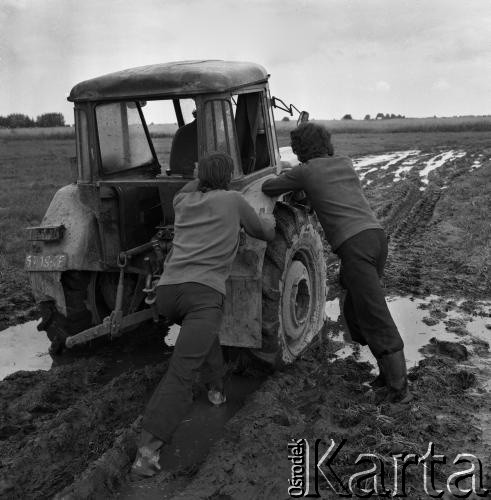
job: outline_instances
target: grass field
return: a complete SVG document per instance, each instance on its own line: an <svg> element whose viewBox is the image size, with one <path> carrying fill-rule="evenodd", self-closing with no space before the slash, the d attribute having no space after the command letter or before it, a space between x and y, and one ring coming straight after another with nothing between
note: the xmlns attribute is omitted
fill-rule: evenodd
<svg viewBox="0 0 491 500"><path fill-rule="evenodd" d="M18 266L22 264L24 257L25 227L39 224L56 190L70 182L70 157L75 156L75 145L72 140L16 140L12 141L3 139L0 143L0 176L1 180L0 197L0 266L2 261Z"/></svg>
<svg viewBox="0 0 491 500"><path fill-rule="evenodd" d="M377 120L314 120L324 125L333 133L389 133L412 132L452 132L475 131L491 131L491 116L484 116L478 117L471 116L467 117L435 118L409 118L399 119ZM276 122L277 133L288 132L297 126L295 120Z"/></svg>
<svg viewBox="0 0 491 500"><path fill-rule="evenodd" d="M323 124L333 133L345 133L349 134L366 133L393 133L416 132L444 132L491 131L491 116L467 117L435 118L413 118L382 120L316 120L316 122ZM69 139L75 136L75 127L55 127L35 128L19 129L0 129L0 139L32 139L36 138L49 139ZM171 137L177 128L175 124L153 124L148 126L153 137ZM278 135L287 135L296 125L296 119L275 122Z"/></svg>

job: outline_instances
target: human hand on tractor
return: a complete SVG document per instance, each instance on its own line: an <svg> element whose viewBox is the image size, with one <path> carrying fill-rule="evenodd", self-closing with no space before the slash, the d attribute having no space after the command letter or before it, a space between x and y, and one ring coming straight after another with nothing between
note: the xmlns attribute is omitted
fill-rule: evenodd
<svg viewBox="0 0 491 500"><path fill-rule="evenodd" d="M265 222L266 224L274 229L276 226L276 221L275 216L271 213L261 213L260 216L261 220Z"/></svg>

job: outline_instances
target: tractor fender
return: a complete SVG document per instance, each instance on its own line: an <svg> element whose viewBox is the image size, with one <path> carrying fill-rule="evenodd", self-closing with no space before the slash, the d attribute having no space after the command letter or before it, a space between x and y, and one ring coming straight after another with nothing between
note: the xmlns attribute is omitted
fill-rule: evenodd
<svg viewBox="0 0 491 500"><path fill-rule="evenodd" d="M287 168L291 168L300 164L300 163L297 157L293 152L291 146L287 146L279 148L280 156L280 165L281 169Z"/></svg>
<svg viewBox="0 0 491 500"><path fill-rule="evenodd" d="M276 177L274 174L270 174L253 181L245 186L241 192L244 197L259 215L264 214L272 214L275 203L275 199L268 196L263 193L261 188L264 181L268 179Z"/></svg>
<svg viewBox="0 0 491 500"><path fill-rule="evenodd" d="M267 243L242 233L240 237L239 248L232 267L231 273L226 283L226 296L224 312L224 317L219 335L221 344L235 347L262 348L262 294L263 266ZM241 193L258 214L272 214L278 203L287 208L294 218L298 218L299 210L292 207L283 201L283 196L276 198L272 198L262 193L261 186L265 179L272 178L276 175L271 174L255 180L251 182L241 190Z"/></svg>
<svg viewBox="0 0 491 500"><path fill-rule="evenodd" d="M59 240L47 243L41 246L41 253L46 255L61 254L66 254L66 270L72 270L97 271L102 269L102 253L97 219L95 210L91 207L98 207L98 201L95 188L86 186L82 191L77 184L71 184L61 188L55 194L41 223L41 227L63 225L65 229L63 236Z"/></svg>
<svg viewBox="0 0 491 500"><path fill-rule="evenodd" d="M224 318L219 336L221 344L238 347L259 348L262 344L262 269L267 243L261 240L253 238L241 232L239 247L236 257L233 263L231 273L226 283L226 296L224 312ZM261 190L262 183L267 176L248 183L240 192L258 214L273 214L275 200L263 194Z"/></svg>
<svg viewBox="0 0 491 500"><path fill-rule="evenodd" d="M40 228L63 225L64 229L62 235L58 240L44 241L33 241L30 245L26 259L26 267L34 296L37 302L52 301L59 312L63 315L67 315L64 290L61 279L62 273L69 270L92 271L103 270L102 256L98 225L95 212L90 206L98 207L97 192L93 186L88 186L81 189L75 184L70 184L57 191L54 196L41 223Z"/></svg>

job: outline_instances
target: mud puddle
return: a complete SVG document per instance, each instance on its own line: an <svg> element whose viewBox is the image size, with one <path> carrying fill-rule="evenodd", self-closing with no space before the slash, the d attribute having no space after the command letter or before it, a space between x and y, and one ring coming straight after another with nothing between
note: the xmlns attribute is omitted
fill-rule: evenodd
<svg viewBox="0 0 491 500"><path fill-rule="evenodd" d="M433 346L438 345L440 350L453 349L452 355L458 359L463 360L467 358L467 353L478 354L486 350L491 338L491 303L485 302L478 304L478 315L471 315L466 312L466 304L463 300L459 301L448 301L436 296L431 296L424 299L409 297L389 297L387 301L389 309L398 327L405 346L405 356L409 368L416 366L425 356L434 350ZM353 355L361 361L366 361L374 365L376 362L366 346L360 348L353 344L349 344L337 351L337 355L342 358ZM335 322L340 319L339 300L327 302L325 312L328 319ZM339 333L333 340L338 341L343 341L343 334ZM491 389L491 381L486 384ZM447 342L457 345L447 344Z"/></svg>
<svg viewBox="0 0 491 500"><path fill-rule="evenodd" d="M402 179L408 176L413 169L419 177L423 185L419 190L423 190L428 186L430 173L445 166L451 165L468 154L464 150L444 150L439 152L435 155L428 152L423 152L419 150L407 150L388 153L362 156L353 160L354 165L359 174L360 179L366 187L373 182L375 173L379 177L382 170L390 172L393 177L393 182L398 182ZM480 167L482 156L475 159L471 167L471 171Z"/></svg>
<svg viewBox="0 0 491 500"><path fill-rule="evenodd" d="M122 338L112 341L108 339L103 340L101 345L94 349L87 345L81 349L71 350L67 349L54 362L48 351L50 342L45 333L37 330L39 319L10 327L0 332L0 380L13 373L20 371L49 370L54 367L69 364L81 358L88 358L94 356L101 359L107 364L105 378L108 380L130 369L137 369L149 364L158 363L165 356L170 355L170 347L174 346L179 330L176 324L171 328L169 333L165 338L161 334L161 341L157 345L153 342L147 342L149 336L147 327L142 327L138 330L125 334ZM149 334L158 335L158 332L154 331Z"/></svg>
<svg viewBox="0 0 491 500"><path fill-rule="evenodd" d="M37 326L40 321L30 321L26 323L10 327L0 332L0 380L2 380L8 375L14 372L22 370L49 370L52 365L52 359L49 354L48 350L50 343L46 335L37 331Z"/></svg>

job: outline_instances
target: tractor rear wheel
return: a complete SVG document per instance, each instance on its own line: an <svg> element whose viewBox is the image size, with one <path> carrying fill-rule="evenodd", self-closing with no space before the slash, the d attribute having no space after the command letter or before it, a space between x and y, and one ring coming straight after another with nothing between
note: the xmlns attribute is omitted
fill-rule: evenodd
<svg viewBox="0 0 491 500"><path fill-rule="evenodd" d="M90 277L90 273L79 271L68 271L63 273L61 280L65 296L66 312L66 316L60 313L55 307L53 302L44 302L40 305L42 320L38 327L39 332L45 330L50 341L51 340L50 353L54 358L63 351L66 338L82 331L92 326L92 316L86 304L88 286Z"/></svg>
<svg viewBox="0 0 491 500"><path fill-rule="evenodd" d="M117 285L120 273L107 272L67 271L62 274L61 280L65 296L66 316L60 313L52 302L45 302L40 305L42 320L38 327L40 331L45 330L51 343L50 354L54 357L61 354L65 345L66 338L100 323L114 309ZM125 278L125 285L123 295L123 313L127 313L130 308L132 312L141 307L144 295L140 290L143 286L136 275L127 274Z"/></svg>
<svg viewBox="0 0 491 500"><path fill-rule="evenodd" d="M119 272L91 272L88 286L87 297L87 305L92 314L93 324L98 324L115 309L117 288L119 279ZM143 291L145 281L143 276L129 273L125 275L124 282L122 307L124 316L141 308L145 295Z"/></svg>
<svg viewBox="0 0 491 500"><path fill-rule="evenodd" d="M322 238L312 217L303 210L278 205L275 211L276 221L276 238L267 246L263 267L262 328L263 344L261 349L252 351L256 357L277 368L290 363L304 350L321 329L324 319L326 292L326 266Z"/></svg>

